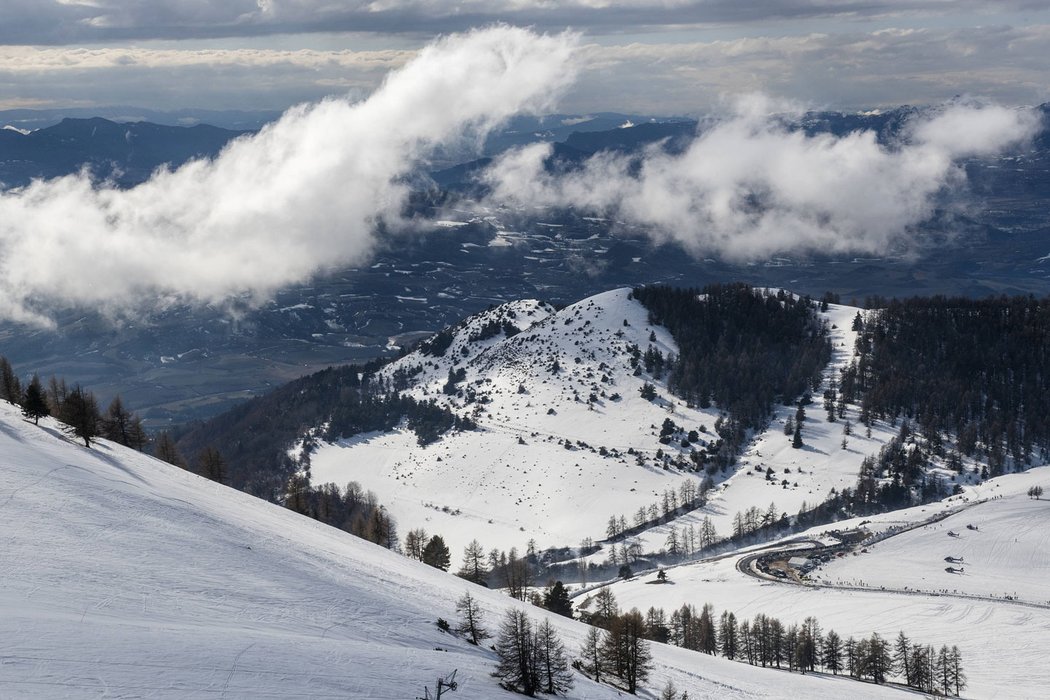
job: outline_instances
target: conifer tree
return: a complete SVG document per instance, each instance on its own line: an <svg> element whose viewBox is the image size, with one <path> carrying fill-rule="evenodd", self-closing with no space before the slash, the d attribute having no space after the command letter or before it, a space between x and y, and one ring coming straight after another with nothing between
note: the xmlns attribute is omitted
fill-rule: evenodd
<svg viewBox="0 0 1050 700"><path fill-rule="evenodd" d="M124 408L121 398L117 395L109 406L105 415L102 420L102 435L107 439L135 449L142 449L148 441L139 418Z"/></svg>
<svg viewBox="0 0 1050 700"><path fill-rule="evenodd" d="M38 424L40 418L50 415L50 410L48 406L42 385L38 376L34 374L25 391L22 402L22 411L24 416L28 419L33 420L34 424Z"/></svg>
<svg viewBox="0 0 1050 700"><path fill-rule="evenodd" d="M483 614L478 603L468 591L457 601L456 608L462 618L456 630L467 636L472 644L477 645L483 640L490 636L483 626Z"/></svg>
<svg viewBox="0 0 1050 700"><path fill-rule="evenodd" d="M438 535L434 535L427 543L422 552L422 562L443 571L447 571L451 563L450 552L442 537Z"/></svg>
<svg viewBox="0 0 1050 700"><path fill-rule="evenodd" d="M613 619L602 640L602 655L603 665L607 672L613 673L625 682L627 692L635 694L639 683L647 678L652 666L651 652L649 642L645 638L646 627L644 618L636 607L626 613Z"/></svg>
<svg viewBox="0 0 1050 700"><path fill-rule="evenodd" d="M498 659L496 675L511 687L519 689L526 696L533 696L539 687L539 678L536 672L534 642L531 620L525 612L513 608L508 610L500 627L495 646Z"/></svg>
<svg viewBox="0 0 1050 700"><path fill-rule="evenodd" d="M537 627L534 640L535 662L539 683L538 687L543 692L550 694L564 693L573 687L574 682L565 651L564 645L555 630L549 619L544 619Z"/></svg>
<svg viewBox="0 0 1050 700"><path fill-rule="evenodd" d="M596 682L600 683L602 671L601 642L601 635L596 627L591 626L580 648L579 654L584 671L590 674Z"/></svg>
<svg viewBox="0 0 1050 700"><path fill-rule="evenodd" d="M843 651L841 637L833 630L829 630L825 637L823 649L823 664L825 668L832 671L835 676L842 668Z"/></svg>
<svg viewBox="0 0 1050 700"><path fill-rule="evenodd" d="M21 384L11 365L5 356L0 356L0 399L3 399L15 405L20 405L23 398Z"/></svg>
<svg viewBox="0 0 1050 700"><path fill-rule="evenodd" d="M185 469L186 463L170 434L166 430L157 435L154 447L154 456L158 459L178 467Z"/></svg>
<svg viewBox="0 0 1050 700"><path fill-rule="evenodd" d="M556 614L571 618L573 617L573 613L572 604L567 591L563 583L559 580L554 583L544 594L544 607L548 610Z"/></svg>
<svg viewBox="0 0 1050 700"><path fill-rule="evenodd" d="M228 475L225 461L218 449L212 446L208 446L201 450L196 459L196 472L202 476L218 483L228 483Z"/></svg>
<svg viewBox="0 0 1050 700"><path fill-rule="evenodd" d="M68 431L78 438L83 440L86 447L90 448L92 442L99 434L100 415L98 405L92 393L84 391L78 384L65 398L61 405L59 417L66 425Z"/></svg>
<svg viewBox="0 0 1050 700"><path fill-rule="evenodd" d="M478 585L484 585L488 572L485 563L486 556L483 548L476 538L467 545L464 551L463 563L457 575L462 578Z"/></svg>

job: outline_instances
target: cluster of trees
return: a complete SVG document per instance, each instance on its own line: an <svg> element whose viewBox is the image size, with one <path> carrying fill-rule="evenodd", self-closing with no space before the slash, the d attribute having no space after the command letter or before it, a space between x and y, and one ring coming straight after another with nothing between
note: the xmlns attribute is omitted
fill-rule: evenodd
<svg viewBox="0 0 1050 700"><path fill-rule="evenodd" d="M93 393L76 384L70 389L65 380L51 376L46 389L38 376L34 374L24 388L8 359L0 355L0 398L20 407L24 416L37 424L40 418L53 416L65 424L67 432L84 442L86 447L90 447L94 439L101 437L138 450L144 449L149 440L139 418L125 408L119 395L113 399L105 413L100 410L98 402Z"/></svg>
<svg viewBox="0 0 1050 700"><path fill-rule="evenodd" d="M677 489L671 488L664 490L660 499L646 507L641 505L629 521L625 515L611 516L607 524L606 537L609 542L616 542L672 520L679 516L706 505L706 494L710 487L710 482L706 479L699 483L692 479L685 479Z"/></svg>
<svg viewBox="0 0 1050 700"><path fill-rule="evenodd" d="M914 420L919 431L934 445L942 432L956 435L963 455L987 459L993 477L1011 466L1024 467L1034 459L1050 460L1050 360L1050 298L1000 296L983 300L937 297L887 301L886 306L854 321L854 328L859 330L855 362L844 373L839 389L847 401L861 403L861 420L867 424L871 419L904 416Z"/></svg>
<svg viewBox="0 0 1050 700"><path fill-rule="evenodd" d="M230 486L277 503L284 502L291 481L297 473L308 471L310 446L318 439L335 440L374 430L391 430L403 421L415 432L421 445L431 443L449 430L475 428L470 420L427 401L417 401L400 393L408 385L409 373L395 374L389 379L378 373L385 362L378 361L367 364L330 368L287 384L266 395L247 401L208 421L194 426L180 435L176 444L183 454L197 454L209 445L222 445ZM289 446L305 441L301 457L289 455ZM320 425L328 426L323 433L313 432Z"/></svg>
<svg viewBox="0 0 1050 700"><path fill-rule="evenodd" d="M415 559L445 572L449 569L451 562L450 550L440 535L429 536L424 529L418 528L409 531L405 538L404 554L410 558Z"/></svg>
<svg viewBox="0 0 1050 700"><path fill-rule="evenodd" d="M610 682L614 680L630 694L636 693L638 686L648 678L652 668L652 655L646 623L637 607L621 614L610 591L604 601L600 599L595 613L588 616L591 627L581 646L576 667L597 682Z"/></svg>
<svg viewBox="0 0 1050 700"><path fill-rule="evenodd" d="M574 681L564 645L548 617L535 625L526 612L513 608L508 610L500 626L495 645L498 661L496 673L506 687L519 691L528 696L533 696L538 692L549 694L565 693L573 687Z"/></svg>
<svg viewBox="0 0 1050 700"><path fill-rule="evenodd" d="M715 284L699 290L652 286L636 288L632 293L649 311L651 321L668 328L679 347L679 355L669 360L668 387L676 394L702 407L717 405L730 415L726 435L741 441L746 430L763 426L775 402L791 401L819 382L821 370L830 358L831 349L826 328L816 315L813 302L807 297L796 297L780 292L774 294L754 289L744 284Z"/></svg>
<svg viewBox="0 0 1050 700"><path fill-rule="evenodd" d="M775 617L760 614L751 619L739 619L732 611L723 611L719 616L709 602L698 608L688 603L667 615L664 609L652 607L644 615L632 610L640 638L673 645L758 666L778 668L805 673L819 670L884 684L892 676L899 677L907 685L925 692L958 695L967 684L958 647L942 646L938 652L931 646L911 642L902 631L892 645L875 632L868 638L843 638L833 630L823 631L817 618L808 617L800 624L786 625ZM613 594L604 587L593 599L594 609L584 618L592 624L606 626L619 615ZM586 643L580 656L588 662L593 649ZM607 667L597 664L599 670Z"/></svg>
<svg viewBox="0 0 1050 700"><path fill-rule="evenodd" d="M952 493L952 488L947 481L930 472L932 453L916 441L909 440L911 432L908 422L904 421L897 436L893 438L875 455L865 457L862 463L851 509L858 514L907 507L917 502L925 503L940 499ZM958 462L960 471L962 462Z"/></svg>
<svg viewBox="0 0 1050 700"><path fill-rule="evenodd" d="M288 490L283 502L286 507L296 512L384 547L397 551L400 547L396 521L379 502L374 492L364 490L358 482L351 480L343 490L333 483L323 484L315 488L311 487L308 477L302 474L296 474L289 481Z"/></svg>

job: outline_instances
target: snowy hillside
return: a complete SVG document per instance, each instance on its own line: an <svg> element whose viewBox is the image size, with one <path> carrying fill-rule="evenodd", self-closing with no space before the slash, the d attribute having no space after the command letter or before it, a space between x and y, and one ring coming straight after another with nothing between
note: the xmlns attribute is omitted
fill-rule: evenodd
<svg viewBox="0 0 1050 700"><path fill-rule="evenodd" d="M957 644L962 652L969 684L965 697L994 698L1042 698L1048 679L1042 659L1050 645L1050 606L1046 586L1050 565L1045 550L1045 533L1050 531L1050 503L1027 499L1027 488L1050 481L1050 468L1039 468L1024 474L1001 476L946 502L878 516L865 524L874 533L916 527L873 545L859 546L856 553L829 562L810 574L811 584L803 585L754 578L739 571L737 563L747 556L741 553L718 560L683 565L667 570L672 585L653 586L654 573L610 586L621 606L662 607L669 612L685 604L713 603L717 613L728 609L742 619L764 614L779 617L785 624L800 623L806 616L816 616L825 631L833 628L842 637L866 637L875 632L890 640L902 630L915 641L936 646ZM947 574L944 556L964 557L965 574ZM827 531L857 526L862 518L808 531L807 536L820 537ZM925 527L925 521L945 513L955 514ZM948 530L960 533L960 539L948 537Z"/></svg>
<svg viewBox="0 0 1050 700"><path fill-rule="evenodd" d="M867 547L868 552L860 556L833 560L817 569L811 576L817 582L859 583L868 586L1004 598L1050 606L1050 586L1046 583L1050 570L1050 551L1046 546L1046 536L1050 529L1050 501L1029 498L1027 488L1050 484L1050 467L1041 467L1024 473L1006 475L966 491L967 502L954 515L902 533ZM898 527L906 526L915 508L896 517ZM889 521L890 516L883 516L883 522Z"/></svg>
<svg viewBox="0 0 1050 700"><path fill-rule="evenodd" d="M12 406L0 401L0 465L5 473L0 495L5 540L0 561L0 684L4 697L295 698L412 698L439 675L458 669L456 699L511 697L491 677L494 655L436 629L436 617L455 619L454 604L470 584L292 513L103 440L90 451L70 440L47 418L37 427L23 420ZM882 697L896 693L890 689L840 680L766 671L658 645L651 689L670 679L693 698L805 697L809 698ZM519 604L498 593L472 589L493 624L505 608ZM617 698L618 692L578 677L572 698ZM553 620L570 650L576 650L587 628L557 616ZM528 606L535 619L546 613Z"/></svg>
<svg viewBox="0 0 1050 700"><path fill-rule="evenodd" d="M410 375L410 394L421 399L431 398L474 417L481 430L452 434L421 450L409 431L361 436L321 448L311 457L313 483L357 481L374 491L404 529L419 527L443 536L457 551L477 536L486 547L523 548L533 537L540 547L577 545L583 537L605 538L607 520L659 502L665 489L678 490L684 480L698 484L702 475L674 466L676 460L684 466L686 450L659 442L661 424L668 418L686 430L697 430L702 445L711 438L718 411L692 408L667 393L664 383L644 373L635 376L631 353L653 348L665 355L678 352L667 330L648 324L646 309L624 288L592 297L558 311L537 301L513 302L475 316L457 328L440 356L420 348L384 369L386 376ZM639 393L647 382L656 385L658 396L650 402ZM451 395L444 392L451 373L463 372Z"/></svg>
<svg viewBox="0 0 1050 700"><path fill-rule="evenodd" d="M533 538L540 548L577 545L583 538L605 539L609 517L624 518L630 526L639 509L661 504L664 493L688 482L698 487L706 474L690 471L686 454L713 439L718 410L693 407L669 393L662 379L635 370L632 356L652 348L667 356L679 352L667 329L648 323L648 312L625 288L591 297L558 311L537 301L511 302L476 316L384 369L385 375L420 400L430 398L474 417L481 430L450 434L422 450L410 431L365 435L322 447L312 456L312 483L357 481L372 490L397 519L402 530L419 527L444 537L457 552L475 537L487 548L522 548ZM754 436L738 465L708 476L713 487L707 506L631 538L649 552L663 549L670 527L687 528L709 517L719 537L731 534L734 515L751 508L794 514L805 504L812 506L824 500L832 488L854 487L863 457L877 452L897 431L876 423L869 437L858 429L842 448L844 420L856 421L856 406L848 407L846 419L828 423L817 400L808 410L803 432L805 448L794 450L782 427L795 408L779 406L768 428ZM817 397L852 357L856 334L850 329L858 308L833 304L821 315L828 324L833 355ZM668 419L685 432L696 430L700 441L690 448L660 440L661 425ZM656 386L657 398L649 402L639 394L646 382Z"/></svg>

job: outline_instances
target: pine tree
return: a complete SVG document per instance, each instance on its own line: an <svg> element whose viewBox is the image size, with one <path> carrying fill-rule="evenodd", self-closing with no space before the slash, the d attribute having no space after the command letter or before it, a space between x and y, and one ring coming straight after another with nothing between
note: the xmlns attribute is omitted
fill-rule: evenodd
<svg viewBox="0 0 1050 700"><path fill-rule="evenodd" d="M477 646L481 641L490 637L489 633L483 628L483 614L476 600L468 592L457 601L456 608L462 618L456 631L468 636L468 641Z"/></svg>
<svg viewBox="0 0 1050 700"><path fill-rule="evenodd" d="M601 643L601 635L596 627L591 626L580 648L579 654L581 659L583 670L591 675L596 682L600 683L602 670Z"/></svg>
<svg viewBox="0 0 1050 700"><path fill-rule="evenodd" d="M823 649L823 665L835 675L842 669L843 650L841 637L833 630L829 630L825 638Z"/></svg>
<svg viewBox="0 0 1050 700"><path fill-rule="evenodd" d="M166 430L157 435L154 450L154 456L158 459L178 467L185 469L186 465L185 460L179 452L176 445L170 434Z"/></svg>
<svg viewBox="0 0 1050 700"><path fill-rule="evenodd" d="M26 388L22 403L22 411L24 416L28 419L33 420L34 424L38 424L39 419L50 415L50 410L48 406L42 385L38 376L34 374L29 384Z"/></svg>
<svg viewBox="0 0 1050 700"><path fill-rule="evenodd" d="M652 666L651 652L649 643L645 638L645 619L636 607L630 611L613 619L602 640L602 653L603 665L607 671L612 672L625 682L627 691L633 695L636 691L639 683L647 678Z"/></svg>
<svg viewBox="0 0 1050 700"><path fill-rule="evenodd" d="M0 399L3 399L15 405L19 405L23 399L21 384L10 363L4 356L0 356Z"/></svg>
<svg viewBox="0 0 1050 700"><path fill-rule="evenodd" d="M554 583L545 593L544 598L544 607L548 610L556 614L571 618L573 617L573 613L572 604L567 591L563 583L559 580Z"/></svg>
<svg viewBox="0 0 1050 700"><path fill-rule="evenodd" d="M911 648L909 640L901 629L895 643L895 649L893 659L894 664L892 669L900 676L904 678L907 685L911 686L914 680L910 663L910 654Z"/></svg>
<svg viewBox="0 0 1050 700"><path fill-rule="evenodd" d="M792 443L792 448L799 449L803 447L804 445L801 435L801 429L800 431L801 422L795 424L795 429L793 434Z"/></svg>
<svg viewBox="0 0 1050 700"><path fill-rule="evenodd" d="M226 463L218 449L212 446L207 446L198 453L196 460L196 473L218 483L228 483L228 477Z"/></svg>
<svg viewBox="0 0 1050 700"><path fill-rule="evenodd" d="M526 696L533 696L539 687L539 680L535 664L534 639L531 620L525 612L515 609L508 610L500 627L495 646L498 659L496 675L511 687L519 689Z"/></svg>
<svg viewBox="0 0 1050 700"><path fill-rule="evenodd" d="M457 575L462 578L478 585L484 585L488 575L488 571L485 565L485 560L486 556L483 548L476 538L467 545L464 551L463 563Z"/></svg>
<svg viewBox="0 0 1050 700"><path fill-rule="evenodd" d="M564 645L558 636L550 620L545 618L537 627L534 640L535 662L539 682L538 686L541 691L550 694L564 693L573 687L574 682L565 651Z"/></svg>
<svg viewBox="0 0 1050 700"><path fill-rule="evenodd" d="M68 431L78 438L83 440L86 447L90 448L92 440L99 436L100 411L93 394L85 391L77 384L65 398L61 405L59 417L66 425Z"/></svg>
<svg viewBox="0 0 1050 700"><path fill-rule="evenodd" d="M451 562L449 549L441 536L435 534L427 543L422 552L422 562L443 571L447 571Z"/></svg>

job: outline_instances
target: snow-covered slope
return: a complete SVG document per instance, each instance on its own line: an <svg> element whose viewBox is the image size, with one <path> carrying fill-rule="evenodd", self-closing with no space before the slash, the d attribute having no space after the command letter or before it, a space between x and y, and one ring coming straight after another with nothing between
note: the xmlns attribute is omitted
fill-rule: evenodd
<svg viewBox="0 0 1050 700"><path fill-rule="evenodd" d="M703 442L711 438L717 411L691 408L667 393L663 383L644 373L635 376L631 352L653 348L665 355L678 353L667 329L649 324L646 308L631 298L630 289L621 289L591 297L559 311L535 301L512 302L471 318L458 327L443 356L415 351L383 370L389 378L400 372L411 376L410 395L433 399L474 416L482 430L448 435L425 449L416 448L415 436L407 431L361 436L319 449L312 457L311 475L314 483L357 481L377 493L380 501L394 513L402 530L419 527L443 536L457 550L476 536L486 548L523 548L533 537L540 547L576 545L582 537L604 538L609 517L631 514L660 500L665 489L678 489L685 479L698 484L702 475L663 463L657 453L685 462L683 448L659 443L660 426L667 417L686 430L697 430ZM465 372L454 397L443 392L451 371ZM640 390L647 381L657 386L658 396L652 402L641 397ZM507 337L503 324L513 324L520 332Z"/></svg>
<svg viewBox="0 0 1050 700"><path fill-rule="evenodd" d="M813 580L881 587L1012 599L1050 606L1050 550L1046 546L1046 537L1050 530L1050 501L1029 498L1027 488L1050 484L1050 467L1041 467L1024 473L1006 475L967 490L967 506L946 518L901 533L870 546L862 556L831 560L811 574Z"/></svg>
<svg viewBox="0 0 1050 700"><path fill-rule="evenodd" d="M813 583L806 586L755 579L740 572L736 564L743 554L718 560L683 565L667 570L673 585L652 586L653 573L611 587L621 606L662 607L669 612L685 603L712 603L718 613L727 609L744 619L760 613L779 617L785 624L800 623L806 616L816 616L825 631L832 628L843 637L868 637L873 631L891 640L902 630L914 641L936 646L958 644L970 684L963 696L983 698L1043 698L1049 679L1042 660L1050 644L1050 604L1046 582L1050 575L1050 563L1045 550L1045 533L1050 532L1050 503L1029 500L1025 494L1030 486L1050 482L1050 466L994 479L947 501L862 520L875 534L898 529L901 533L825 565L811 574ZM948 574L943 556L965 556L965 574ZM856 527L862 518L809 530L806 535L817 538L830 529ZM922 523L948 512L955 513L926 527ZM949 530L962 534L958 540L947 535Z"/></svg>
<svg viewBox="0 0 1050 700"><path fill-rule="evenodd" d="M438 677L458 668L456 699L511 697L492 679L493 655L435 628L436 617L455 619L454 603L470 584L285 510L102 440L90 451L66 438L49 419L36 426L22 420L13 407L0 401L0 514L5 542L0 552L0 691L2 697L295 698L412 698ZM850 682L764 671L675 649L656 648L657 667L649 688L660 688L668 678L693 698L807 697L811 698L886 697L890 690ZM497 593L471 587L493 626L504 609L519 604ZM564 618L552 618L570 650L576 650L587 628ZM579 677L571 698L613 698L620 694ZM545 612L527 607L536 619Z"/></svg>
<svg viewBox="0 0 1050 700"><path fill-rule="evenodd" d="M420 527L444 537L457 552L474 537L487 548L522 548L533 538L540 548L577 545L583 538L604 539L609 518L623 516L630 526L637 510L661 502L664 491L679 489L685 480L698 486L705 475L674 466L686 462L686 448L660 443L660 429L666 418L685 431L697 430L701 446L713 438L719 410L691 407L669 393L664 382L644 372L636 376L631 354L654 348L666 356L679 352L667 329L648 323L648 312L625 288L591 297L558 311L535 300L508 303L471 318L456 328L443 355L412 352L383 371L389 377L408 377L409 392L418 398L431 398L477 419L480 431L451 434L420 450L409 431L358 436L335 445L324 445L312 456L313 483L357 481L373 491L397 519L402 530ZM710 517L719 536L731 534L734 515L753 507L791 513L823 501L832 488L854 487L863 457L877 452L897 431L889 426L876 423L869 438L858 428L842 447L844 419L828 423L819 403L820 394L851 360L856 334L850 329L858 308L832 304L823 315L829 326L834 355L804 423L804 449L794 450L782 427L795 408L779 406L768 428L755 436L737 466L711 475L713 486L707 506L631 538L649 552L663 549L670 527L686 528ZM450 371L464 371L455 397L444 393ZM658 399L648 402L638 393L646 382L656 386ZM849 407L846 419L856 423L857 407ZM521 331L508 337L504 330L509 324Z"/></svg>

